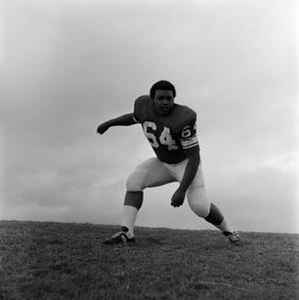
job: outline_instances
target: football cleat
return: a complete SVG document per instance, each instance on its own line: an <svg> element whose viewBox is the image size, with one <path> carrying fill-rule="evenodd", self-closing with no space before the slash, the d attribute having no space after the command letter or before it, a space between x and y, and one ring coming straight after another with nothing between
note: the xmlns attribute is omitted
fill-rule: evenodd
<svg viewBox="0 0 299 300"><path fill-rule="evenodd" d="M103 241L103 245L114 245L119 244L126 245L129 243L135 243L135 239L134 237L130 238L127 235L125 231L119 231L111 237Z"/></svg>
<svg viewBox="0 0 299 300"><path fill-rule="evenodd" d="M235 245L239 245L241 244L241 240L237 232L233 231L235 232L223 232L223 233L226 237L229 242L230 243Z"/></svg>

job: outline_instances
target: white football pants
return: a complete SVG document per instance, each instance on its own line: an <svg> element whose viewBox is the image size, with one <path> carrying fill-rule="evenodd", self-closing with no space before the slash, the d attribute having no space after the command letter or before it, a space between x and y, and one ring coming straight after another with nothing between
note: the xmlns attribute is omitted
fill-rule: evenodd
<svg viewBox="0 0 299 300"><path fill-rule="evenodd" d="M188 161L187 159L180 163L176 164L167 164L160 161L155 157L153 157L145 161L136 167L134 171L128 177L126 184L127 191L137 192L138 191L142 191L146 188L159 186L176 181L180 182L183 176ZM201 164L200 164L196 175L188 189L186 195L191 210L197 215L204 218L208 216L210 209L210 203L207 198L205 188Z"/></svg>

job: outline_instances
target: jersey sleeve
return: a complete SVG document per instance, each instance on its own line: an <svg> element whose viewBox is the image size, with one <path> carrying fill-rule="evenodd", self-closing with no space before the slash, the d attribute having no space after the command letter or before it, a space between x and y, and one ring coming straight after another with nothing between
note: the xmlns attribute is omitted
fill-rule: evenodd
<svg viewBox="0 0 299 300"><path fill-rule="evenodd" d="M184 150L187 150L194 147L199 146L199 145L196 132L196 113L192 118L182 129L180 133L180 142Z"/></svg>

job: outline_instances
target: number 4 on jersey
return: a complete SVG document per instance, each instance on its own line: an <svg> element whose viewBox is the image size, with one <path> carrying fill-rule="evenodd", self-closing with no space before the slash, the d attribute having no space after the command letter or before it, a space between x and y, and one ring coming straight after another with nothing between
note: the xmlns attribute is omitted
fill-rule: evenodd
<svg viewBox="0 0 299 300"><path fill-rule="evenodd" d="M178 148L175 141L172 137L170 133L170 129L168 127L164 127L164 128L161 134L159 139L161 144L163 145L167 145L168 146L168 150L177 150Z"/></svg>
<svg viewBox="0 0 299 300"><path fill-rule="evenodd" d="M159 139L160 144L168 146L168 150L177 150L178 148L175 141L172 137L170 133L170 129L168 127L164 127ZM148 128L150 128L154 131L158 130L157 129L157 125L153 122L147 121L145 121L143 125L143 130L145 135L148 139L152 147L157 148L159 147L159 142L158 144L157 138L154 133L148 132Z"/></svg>

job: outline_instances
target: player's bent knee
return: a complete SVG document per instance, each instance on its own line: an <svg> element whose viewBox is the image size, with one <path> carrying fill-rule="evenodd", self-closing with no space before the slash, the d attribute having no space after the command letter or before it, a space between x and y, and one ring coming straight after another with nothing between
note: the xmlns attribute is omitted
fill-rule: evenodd
<svg viewBox="0 0 299 300"><path fill-rule="evenodd" d="M191 209L194 213L200 217L204 218L208 216L210 209L210 203L206 196L205 190L204 186L197 186L197 187L189 189L187 195L189 205Z"/></svg>
<svg viewBox="0 0 299 300"><path fill-rule="evenodd" d="M209 214L209 210L210 208L208 204L206 203L191 203L189 204L192 211L198 216L204 218Z"/></svg>
<svg viewBox="0 0 299 300"><path fill-rule="evenodd" d="M188 202L191 209L194 213L200 217L204 218L208 216L210 209L210 203L206 197L204 192L201 193L197 191L198 192L190 193L188 195Z"/></svg>
<svg viewBox="0 0 299 300"><path fill-rule="evenodd" d="M139 191L143 191L145 187L144 186L145 171L143 169L139 168L137 168L130 174L126 182L126 187L127 191L131 191L134 192Z"/></svg>

